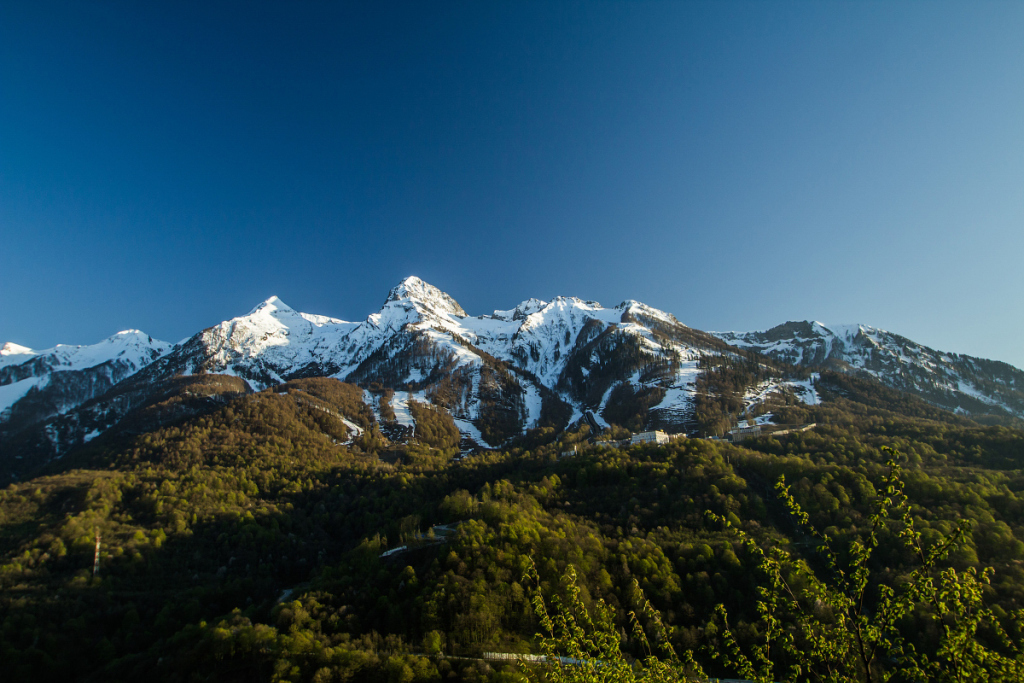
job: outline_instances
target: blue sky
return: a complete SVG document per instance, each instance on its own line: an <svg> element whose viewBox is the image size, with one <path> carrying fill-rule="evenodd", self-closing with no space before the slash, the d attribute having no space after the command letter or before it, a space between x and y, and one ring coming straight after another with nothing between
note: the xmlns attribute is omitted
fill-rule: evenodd
<svg viewBox="0 0 1024 683"><path fill-rule="evenodd" d="M1024 5L1020 3L328 3L32 3L0 4L0 339L40 348L59 343L91 343L130 326L171 342L247 310L274 293L299 310L358 320L377 309L391 286L412 273L448 291L473 315L509 307L530 296L574 295L612 305L631 297L666 310L700 330L762 329L794 318L877 325L939 349L1024 364Z"/></svg>

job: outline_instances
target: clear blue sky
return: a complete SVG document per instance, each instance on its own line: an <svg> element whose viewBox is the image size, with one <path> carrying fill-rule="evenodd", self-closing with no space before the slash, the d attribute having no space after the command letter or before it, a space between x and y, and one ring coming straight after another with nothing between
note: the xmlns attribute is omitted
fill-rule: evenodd
<svg viewBox="0 0 1024 683"><path fill-rule="evenodd" d="M509 306L531 296L575 295L611 304L632 297L663 309L699 329L761 329L792 319L871 323L943 350L1024 363L1024 3L861 2L491 3L297 3L14 2L0 5L0 339L40 348L58 343L91 343L129 326L173 342L248 309L274 293L298 309L358 321L377 309L393 284L413 273L449 292L474 315Z"/></svg>

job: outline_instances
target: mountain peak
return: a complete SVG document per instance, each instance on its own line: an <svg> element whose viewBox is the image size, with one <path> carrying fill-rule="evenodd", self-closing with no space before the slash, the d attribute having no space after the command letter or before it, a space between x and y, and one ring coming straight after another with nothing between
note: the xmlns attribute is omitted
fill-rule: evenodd
<svg viewBox="0 0 1024 683"><path fill-rule="evenodd" d="M492 315L492 317L508 321L524 319L531 314L539 311L543 309L548 305L547 301L542 300L535 298L531 298L522 302L513 309L506 310L496 309Z"/></svg>
<svg viewBox="0 0 1024 683"><path fill-rule="evenodd" d="M27 347L16 344L12 342L6 342L0 349L0 356L27 355L34 355L36 352Z"/></svg>
<svg viewBox="0 0 1024 683"><path fill-rule="evenodd" d="M0 367L18 365L26 362L33 358L39 356L40 352L24 346L11 342L7 342L0 347Z"/></svg>
<svg viewBox="0 0 1024 683"><path fill-rule="evenodd" d="M264 312L271 314L277 311L286 312L291 312L295 309L293 309L282 301L278 296L274 295L265 300L250 311L249 315L253 315L260 312Z"/></svg>
<svg viewBox="0 0 1024 683"><path fill-rule="evenodd" d="M150 339L149 335L142 331L137 329L127 329L118 332L107 339L108 341L135 338L143 338Z"/></svg>
<svg viewBox="0 0 1024 683"><path fill-rule="evenodd" d="M391 289L387 298L385 304L401 300L409 300L423 304L440 312L463 317L467 316L466 312L453 298L436 287L427 283L415 276L409 276L396 286Z"/></svg>

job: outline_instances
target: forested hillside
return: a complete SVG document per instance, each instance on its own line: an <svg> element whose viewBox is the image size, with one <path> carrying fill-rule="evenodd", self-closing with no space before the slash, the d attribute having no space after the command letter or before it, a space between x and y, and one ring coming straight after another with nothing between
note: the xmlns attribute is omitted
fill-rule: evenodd
<svg viewBox="0 0 1024 683"><path fill-rule="evenodd" d="M909 514L925 548L936 548L967 520L966 537L935 569L995 568L982 599L1009 637L1001 640L993 623L983 623L970 642L1007 657L1019 657L1017 610L1024 608L1024 432L976 423L847 375L822 375L823 404L782 403L772 408L780 421L818 424L810 431L731 444L709 439L679 439L667 445L617 448L581 430L537 429L497 451L459 452L459 432L448 413L411 401L417 433L391 440L382 401L380 425L360 388L329 379L301 379L249 395L230 385L184 383L147 408L129 429L111 432L51 465L48 474L0 490L0 675L6 680L335 681L541 681L551 669L495 659L487 653L540 653L542 625L532 598L565 596L567 569L578 575L580 603L590 609L605 600L626 658L648 655L628 615L639 608L634 581L662 619L665 636L678 654L687 652L711 676L742 677L743 672L720 656L730 648L716 605L724 605L739 650L750 653L767 635L756 601L767 580L737 529L761 547L789 552L781 568L790 588L799 592L832 573L807 528L822 530L846 562L851 542L875 538L865 599L869 611L882 598L881 586L898 586L918 564L895 527L878 527L873 514L880 502L892 497L888 447L897 448ZM920 657L940 662L943 622L924 601L893 626ZM899 661L881 658L865 670L843 671L836 680L869 680L901 670ZM645 396L619 396L607 414L630 426ZM799 525L774 487L781 475L810 526ZM732 374L755 372L739 363L707 378L728 388ZM92 574L97 534L100 539L99 572ZM795 624L795 614L779 613L782 625Z"/></svg>

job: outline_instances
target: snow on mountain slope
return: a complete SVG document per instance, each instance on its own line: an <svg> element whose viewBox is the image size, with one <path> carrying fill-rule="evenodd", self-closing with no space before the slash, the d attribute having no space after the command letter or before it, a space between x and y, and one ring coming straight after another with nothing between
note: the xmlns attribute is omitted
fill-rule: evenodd
<svg viewBox="0 0 1024 683"><path fill-rule="evenodd" d="M635 381L637 390L664 383L667 391L657 410L681 420L689 410L696 361L703 352L696 348L720 341L690 336L702 334L680 325L673 316L631 300L612 308L573 297L557 297L549 302L531 298L512 309L482 316L470 316L450 295L412 276L391 289L381 309L358 323L298 312L273 296L245 314L199 332L171 349L131 378L132 388L120 391L116 411L103 419L108 423L145 398L145 386L181 375L214 373L238 376L256 391L298 377L329 376L366 386L379 385L409 392L447 409L476 441L484 437L492 446L543 423L591 410L601 411L616 384ZM639 369L655 363L669 364L672 370L640 379ZM25 356L32 351L10 347L5 357ZM21 385L7 390L10 397L32 390Z"/></svg>
<svg viewBox="0 0 1024 683"><path fill-rule="evenodd" d="M391 291L381 310L360 323L348 322L328 317L297 312L274 295L243 316L236 317L200 332L177 346L172 353L151 369L150 373L167 374L219 373L236 375L243 378L255 389L261 389L293 377L318 375L346 377L386 344L401 333L435 328L451 328L450 316L466 314L451 297L416 278L408 278Z"/></svg>
<svg viewBox="0 0 1024 683"><path fill-rule="evenodd" d="M4 421L8 418L10 413L9 409L16 403L22 399L30 390L39 386L44 380L39 377L31 377L0 386L0 421Z"/></svg>
<svg viewBox="0 0 1024 683"><path fill-rule="evenodd" d="M377 394L392 388L397 433L410 428L409 399L446 408L468 443L497 446L537 426L557 430L584 418L593 424L719 433L739 416L756 417L778 392L811 404L819 402L814 374L787 371L776 362L869 373L891 387L916 394L937 405L974 416L1024 416L1024 373L1004 363L939 352L889 332L863 325L829 326L816 322L792 322L761 332L707 333L687 327L671 315L631 299L611 308L578 297L532 298L488 315L470 316L451 296L413 276L392 287L380 309L359 323L299 312L273 296L246 313L204 330L172 346L130 329L92 346L58 346L41 352L8 342L0 350L0 455L13 459L12 438L32 445L31 459L41 461L58 456L107 430L183 376L220 374L235 376L223 398L304 377L332 377L359 385Z"/></svg>
<svg viewBox="0 0 1024 683"><path fill-rule="evenodd" d="M386 303L395 301L408 300L414 302L420 307L425 308L438 315L450 315L463 317L467 315L460 305L451 297L437 288L424 282L419 277L411 276L404 280L390 291Z"/></svg>
<svg viewBox="0 0 1024 683"><path fill-rule="evenodd" d="M201 332L182 343L152 368L151 372L165 376L211 373L239 375L252 386L260 389L296 375L297 369L322 359L327 349L353 328L354 324L327 317L297 312L274 295L253 309L248 314L225 321Z"/></svg>
<svg viewBox="0 0 1024 683"><path fill-rule="evenodd" d="M115 360L121 361L138 369L170 350L171 344L153 339L139 330L124 330L93 345L67 345L59 344L53 348L39 351L8 342L0 350L0 370L8 370L8 375L22 375L29 372L33 376L40 376L48 371L65 370L82 370ZM19 365L23 369L16 373L8 369Z"/></svg>
<svg viewBox="0 0 1024 683"><path fill-rule="evenodd" d="M10 342L6 342L0 349L0 368L10 365L23 363L39 353L29 348Z"/></svg>
<svg viewBox="0 0 1024 683"><path fill-rule="evenodd" d="M16 418L36 420L67 411L102 393L118 382L147 366L172 348L170 344L152 338L137 330L124 330L96 344L83 346L61 345L40 352L7 342L0 351L0 425Z"/></svg>
<svg viewBox="0 0 1024 683"><path fill-rule="evenodd" d="M885 330L864 325L828 325L818 322L801 321L786 323L765 331L713 333L730 344L755 351L794 365L847 367L868 373L890 387L913 393L936 405L970 415L1002 413L1024 418L1024 372L1005 363L937 351Z"/></svg>
<svg viewBox="0 0 1024 683"><path fill-rule="evenodd" d="M621 316L617 311L605 309L595 302L581 300L574 297L558 297L549 303L531 299L516 307L511 316L497 317L508 312L496 311L494 317L464 318L458 322L458 332L481 349L534 374L547 386L552 387L557 380L568 358L567 350L577 342L583 329L592 320L600 323L602 327L619 322Z"/></svg>
<svg viewBox="0 0 1024 683"><path fill-rule="evenodd" d="M633 338L650 357L670 356L685 359L694 355L687 345L657 340L648 328L630 320L638 314L679 326L672 316L632 301L610 309L573 297L559 297L549 302L531 298L512 310L471 318L451 296L413 276L391 290L382 308L359 324L296 311L274 296L247 313L207 329L180 343L143 374L150 378L201 373L221 373L239 376L258 390L293 377L322 375L367 382L376 380L388 385L429 384L462 368L474 372L491 362L486 355L526 373L514 379L522 389L527 428L540 419L540 387L555 389L574 350L609 332ZM473 397L466 397L460 417L479 418ZM468 377L478 389L480 378ZM9 354L29 352L12 349Z"/></svg>
<svg viewBox="0 0 1024 683"><path fill-rule="evenodd" d="M221 374L239 377L254 391L303 377L332 377L368 388L396 390L399 422L408 422L403 399L409 396L447 409L468 440L497 446L535 427L561 428L587 414L599 424L655 425L675 431L693 428L697 380L708 357L735 357L738 362L760 366L762 361L740 358L741 352L716 337L683 325L674 316L630 299L610 309L581 298L559 296L551 300L529 299L513 308L471 317L452 297L416 277L409 277L390 290L380 310L358 323L296 311L273 296L246 313L199 332L172 347L135 332L123 333L93 348L59 347L41 353L13 345L4 346L0 405L12 404L15 411L38 393L38 386L20 383L46 374L25 369L46 367L53 377L70 374L52 370L79 368L117 356L101 367L118 370L87 390L69 391L67 400L56 390L51 403L58 407L23 414L39 423L32 443L53 446L46 457L56 457L98 430L106 430L147 400L152 389L182 375ZM95 397L79 418L62 420L58 428L46 421L48 415L63 412ZM762 389L794 393L781 375ZM780 374L766 365L756 373L760 380ZM105 399L97 396L120 381Z"/></svg>

